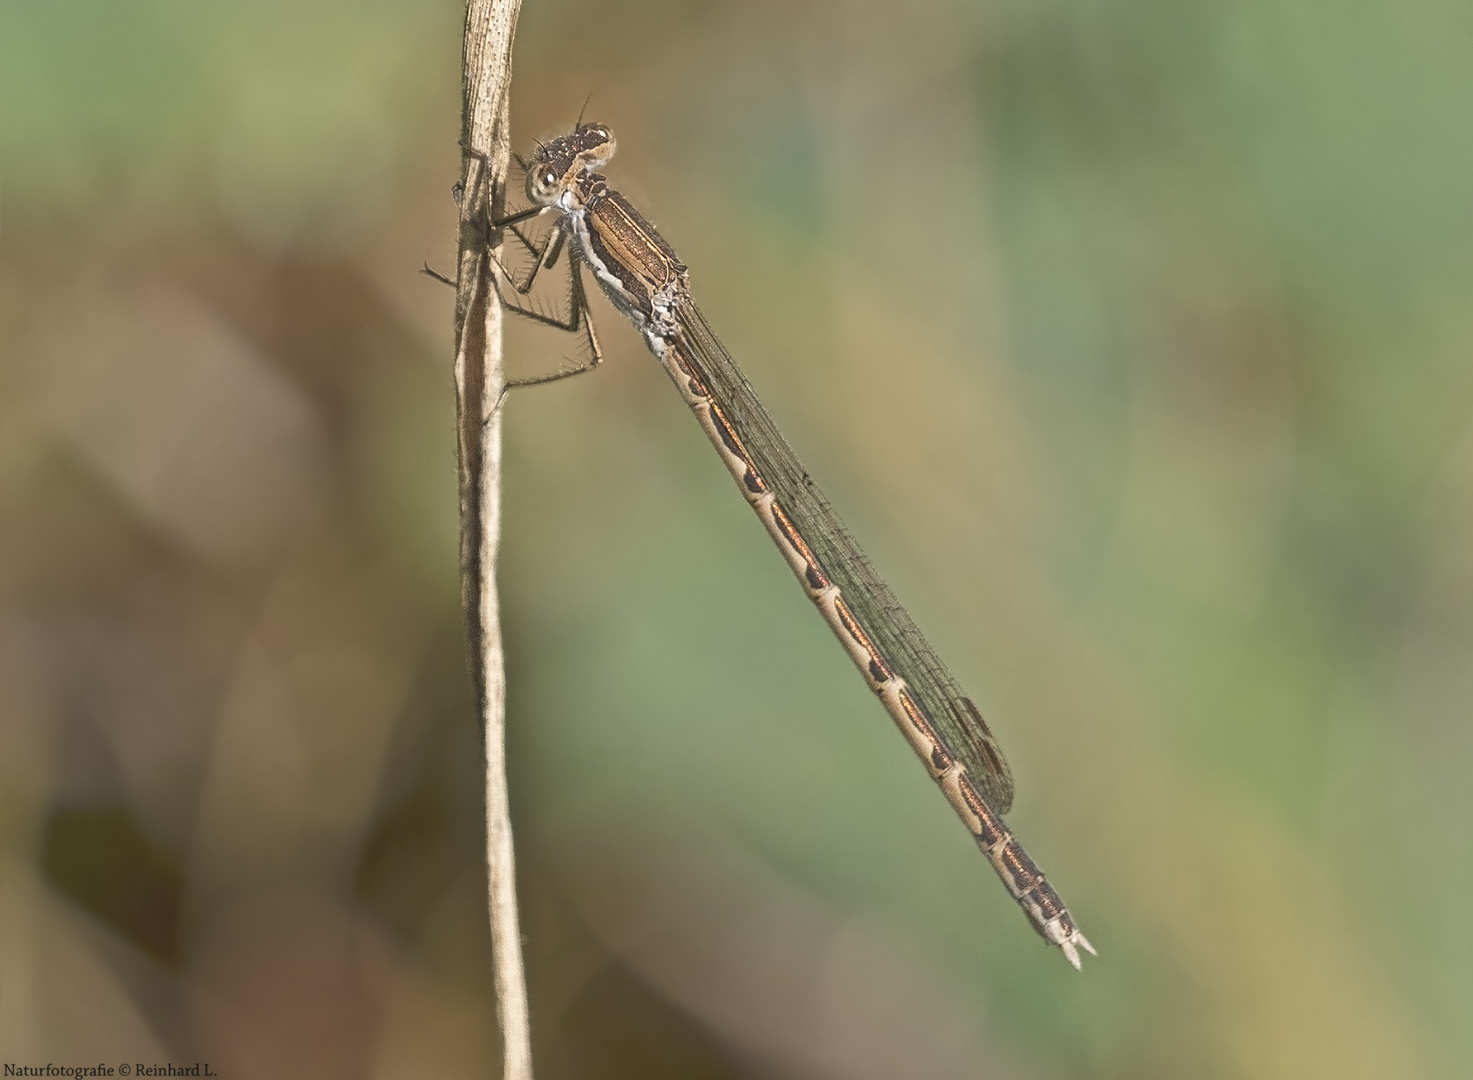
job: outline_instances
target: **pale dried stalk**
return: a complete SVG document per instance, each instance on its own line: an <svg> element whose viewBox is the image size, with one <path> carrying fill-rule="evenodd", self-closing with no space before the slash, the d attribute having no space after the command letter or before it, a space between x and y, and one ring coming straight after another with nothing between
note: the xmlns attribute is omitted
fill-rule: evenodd
<svg viewBox="0 0 1473 1080"><path fill-rule="evenodd" d="M491 281L489 222L500 216L509 161L509 92L512 46L520 0L468 0L463 53L462 187L456 305L456 379L461 539L462 597L467 622L468 650L484 735L488 902L498 1016L503 1039L503 1080L532 1080L529 1012L517 907L514 854L505 763L505 676L495 571L500 522L501 398L505 384L501 332L502 309Z"/></svg>

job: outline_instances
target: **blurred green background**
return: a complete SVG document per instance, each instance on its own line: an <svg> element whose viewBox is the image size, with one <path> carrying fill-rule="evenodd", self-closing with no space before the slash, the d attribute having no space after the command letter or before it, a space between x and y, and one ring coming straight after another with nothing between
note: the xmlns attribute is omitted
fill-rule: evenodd
<svg viewBox="0 0 1473 1080"><path fill-rule="evenodd" d="M610 174L690 263L696 294L801 454L992 722L1019 778L1014 825L1102 954L1080 975L1040 944L797 588L638 337L595 298L609 363L596 374L508 400L502 584L508 633L512 778L539 1071L543 1077L1462 1077L1473 1057L1473 304L1473 83L1468 9L1456 4L964 2L547 2L523 10L513 91L515 144L566 131L582 104L621 138ZM0 1059L17 1063L205 1062L227 1079L496 1075L497 1044L483 916L479 738L469 701L457 602L449 292L416 271L453 265L461 9L455 2L6 2L0 17ZM513 374L555 368L575 344L518 326L508 342Z"/></svg>

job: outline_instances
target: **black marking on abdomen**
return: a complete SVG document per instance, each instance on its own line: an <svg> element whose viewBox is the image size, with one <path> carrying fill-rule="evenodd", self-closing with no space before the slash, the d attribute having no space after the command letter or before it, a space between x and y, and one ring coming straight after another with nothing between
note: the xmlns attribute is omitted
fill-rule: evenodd
<svg viewBox="0 0 1473 1080"><path fill-rule="evenodd" d="M997 856L998 861L1005 867L1018 896L1026 895L1044 881L1044 875L1016 842L1012 841L1006 845Z"/></svg>
<svg viewBox="0 0 1473 1080"><path fill-rule="evenodd" d="M745 459L746 455L744 448L740 443L721 410L716 405L712 404L707 407L723 443L732 455Z"/></svg>
<svg viewBox="0 0 1473 1080"><path fill-rule="evenodd" d="M850 608L840 595L834 599L834 609L843 628L855 642L867 653L870 669L879 668L884 674L884 678L876 681L887 681L890 675L889 670L879 651L870 640Z"/></svg>
<svg viewBox="0 0 1473 1080"><path fill-rule="evenodd" d="M689 357L684 347L677 342L672 342L667 351L676 367L685 379L687 388L691 396L708 400L711 395L697 367Z"/></svg>
<svg viewBox="0 0 1473 1080"><path fill-rule="evenodd" d="M747 452L722 410L713 402L708 401L707 408L711 422L716 429L719 437L731 456L740 459L744 466L741 480L744 487L754 494L761 494L766 488Z"/></svg>
<svg viewBox="0 0 1473 1080"><path fill-rule="evenodd" d="M930 754L931 762L938 774L946 771L953 763L953 759L944 747L938 734L924 710L907 689L901 689L898 696L902 707L906 713L911 725L924 734L931 747Z"/></svg>
<svg viewBox="0 0 1473 1080"><path fill-rule="evenodd" d="M970 777L964 774L958 787L963 800L971 812L978 820L978 830L975 835L976 840L983 849L989 851L1000 841L1009 836L1002 822L976 789Z"/></svg>
<svg viewBox="0 0 1473 1080"><path fill-rule="evenodd" d="M774 500L771 505L772 515L784 539L792 549L804 559L805 565L804 577L807 584L814 592L819 592L829 587L830 582L796 527L778 502Z"/></svg>

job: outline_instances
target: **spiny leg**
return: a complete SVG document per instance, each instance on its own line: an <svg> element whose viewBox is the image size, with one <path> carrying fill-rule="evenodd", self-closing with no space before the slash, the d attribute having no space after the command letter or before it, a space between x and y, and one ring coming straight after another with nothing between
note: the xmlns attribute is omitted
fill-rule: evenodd
<svg viewBox="0 0 1473 1080"><path fill-rule="evenodd" d="M560 227L554 227L543 241L540 249L535 245L513 225L507 225L508 229L529 253L536 256L532 268L523 282L518 283L510 270L503 265L502 269L507 279L518 293L525 296L530 292L539 273L545 268L552 268L557 262L563 249L567 235L566 230Z"/></svg>
<svg viewBox="0 0 1473 1080"><path fill-rule="evenodd" d="M493 230L504 229L511 232L528 252L539 256L539 264L548 247L545 242L541 252L515 225L520 222L541 213L543 208L532 208L526 211L519 212L492 225ZM431 267L426 261L422 266L421 272L434 279L453 288L458 287L458 282ZM537 272L534 266L533 274L529 277L526 287L517 287L517 291L524 295L530 290L531 278ZM507 277L515 284L514 279L510 272L503 267ZM555 251L548 265L556 261L557 255Z"/></svg>
<svg viewBox="0 0 1473 1080"><path fill-rule="evenodd" d="M566 320L548 315L524 304L510 300L495 271L492 276L492 282L504 307L514 313L539 323L572 333L583 329L589 348L588 358L574 367L538 376L507 380L493 413L498 410L509 389L558 381L591 371L602 363L603 358L583 286L577 258L570 255L571 312ZM566 242L566 229L553 227L539 249L515 225L542 214L548 207L531 207L490 223L490 231L509 230L528 252L538 257L524 283L520 283L492 252L490 260L518 298L529 293L539 272L556 264ZM434 270L426 262L421 272L451 287L457 287L457 282ZM486 164L490 157L461 141L462 148L472 157ZM518 156L518 163L525 169L527 164Z"/></svg>
<svg viewBox="0 0 1473 1080"><path fill-rule="evenodd" d="M493 282L504 307L513 313L533 321L575 334L582 327L589 346L589 358L577 366L552 373L520 379L508 380L505 384L502 395L503 401L508 389L558 381L593 370L602 362L602 354L576 263L574 263L572 281L572 311L567 319L563 320L509 300L493 276ZM452 288L456 287L456 282L425 263L420 272ZM498 261L492 261L515 289L515 282Z"/></svg>
<svg viewBox="0 0 1473 1080"><path fill-rule="evenodd" d="M452 288L458 288L457 282L449 277L434 269L426 262L422 264L421 272L435 280Z"/></svg>
<svg viewBox="0 0 1473 1080"><path fill-rule="evenodd" d="M529 292L538 273L543 267L555 265L563 243L564 231L555 227L539 249L516 225L546 213L548 207L532 206L497 220L490 221L483 234L489 248L495 248L491 238L498 232L510 231L529 254L536 255L536 260L525 282L519 285L509 270L503 269L516 291L524 295ZM491 160L489 154L472 147L462 138L460 145L465 153L483 165L488 165ZM517 162L524 172L528 165L520 156L513 154ZM443 276L431 271L426 265L426 272L440 280L445 280ZM457 189L455 200L459 206L462 193ZM458 182L455 188L459 189L463 186Z"/></svg>
<svg viewBox="0 0 1473 1080"><path fill-rule="evenodd" d="M547 374L506 381L507 388L537 385L558 381L591 371L603 361L603 355L595 331L577 260L570 261L571 311L566 320L543 313L508 297L502 288L499 279L493 275L493 283L503 304L509 311L535 322L571 333L583 331L589 350L587 359L574 367ZM495 265L515 291L516 296L524 295L498 260Z"/></svg>
<svg viewBox="0 0 1473 1080"><path fill-rule="evenodd" d="M557 380L590 370L602 362L602 353L597 341L576 261L572 267L571 290L571 313L566 319L548 315L529 306L509 299L493 275L493 282L504 307L516 314L536 322L575 334L582 325L589 343L591 359L575 368L557 374L512 381L508 385L530 385ZM493 256L491 260L517 296L525 296L530 288L530 278L527 287L520 287L508 269ZM449 287L457 288L457 282L433 268L426 262L420 272ZM546 265L555 263L562 245L559 241ZM526 245L526 240L518 234L518 238ZM557 230L559 237L566 235ZM544 252L550 245L544 244Z"/></svg>

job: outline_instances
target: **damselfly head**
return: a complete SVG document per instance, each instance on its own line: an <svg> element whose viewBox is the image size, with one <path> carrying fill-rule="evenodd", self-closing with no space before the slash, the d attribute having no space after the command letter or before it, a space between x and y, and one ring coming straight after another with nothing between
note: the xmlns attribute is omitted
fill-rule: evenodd
<svg viewBox="0 0 1473 1080"><path fill-rule="evenodd" d="M526 188L529 199L541 206L550 206L557 202L561 193L571 188L581 176L600 168L611 159L616 148L616 141L610 129L603 124L580 124L573 133L539 145L537 152L527 164Z"/></svg>

